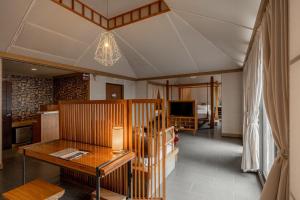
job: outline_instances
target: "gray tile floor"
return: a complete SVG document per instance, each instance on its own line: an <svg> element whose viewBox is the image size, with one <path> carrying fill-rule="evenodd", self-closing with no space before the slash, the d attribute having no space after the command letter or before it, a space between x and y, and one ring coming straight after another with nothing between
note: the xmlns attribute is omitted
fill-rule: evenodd
<svg viewBox="0 0 300 200"><path fill-rule="evenodd" d="M176 168L168 178L167 181L167 199L170 200L258 200L261 192L261 186L257 177L255 174L242 173L240 169L241 162L242 146L240 139L222 138L220 135L220 128L216 128L216 131L207 129L198 131L198 133L194 136L188 133L180 133L179 154L178 161L176 164Z"/></svg>
<svg viewBox="0 0 300 200"><path fill-rule="evenodd" d="M249 174L241 173L240 168L242 147L239 139L229 139L220 137L219 130L207 130L200 130L195 137L188 133L181 134L179 146L180 149L178 161L176 164L176 168L167 179L167 200L255 200L259 199L261 188L258 180L255 174ZM50 182L59 184L66 189L66 193L62 200L76 199L90 199L89 193L88 189L66 183L59 183L59 168L39 161L28 159L27 180L32 180L36 178L42 178ZM4 170L0 171L0 194L22 184L22 157L15 152L9 151L4 152Z"/></svg>
<svg viewBox="0 0 300 200"><path fill-rule="evenodd" d="M59 167L54 166L43 162L38 161L33 159L27 158L26 165L27 166L26 171L26 180L28 181L33 180L37 178L41 178L55 184L59 185L65 189L66 191L62 199L63 200L90 200L90 195L92 191L91 189L77 185L72 184L64 182L60 182L60 178L59 177L60 171ZM19 186L22 185L22 165L23 161L22 156L14 151L9 150L4 152L3 157L4 155L4 169L0 171L0 194L4 192ZM0 196L0 200L4 197Z"/></svg>

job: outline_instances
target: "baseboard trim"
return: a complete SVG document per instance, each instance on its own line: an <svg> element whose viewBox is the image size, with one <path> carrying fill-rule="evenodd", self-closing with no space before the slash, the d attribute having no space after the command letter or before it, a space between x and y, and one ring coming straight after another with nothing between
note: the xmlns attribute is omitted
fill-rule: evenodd
<svg viewBox="0 0 300 200"><path fill-rule="evenodd" d="M221 136L224 137L237 138L242 138L242 135L238 134L226 133L222 133Z"/></svg>

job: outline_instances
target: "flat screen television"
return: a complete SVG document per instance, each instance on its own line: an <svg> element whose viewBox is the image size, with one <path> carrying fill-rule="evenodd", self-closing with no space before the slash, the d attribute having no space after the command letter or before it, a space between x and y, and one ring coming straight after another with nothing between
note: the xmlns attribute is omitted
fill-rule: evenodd
<svg viewBox="0 0 300 200"><path fill-rule="evenodd" d="M195 107L195 101L170 101L169 106L169 114L172 116L190 117L194 117Z"/></svg>

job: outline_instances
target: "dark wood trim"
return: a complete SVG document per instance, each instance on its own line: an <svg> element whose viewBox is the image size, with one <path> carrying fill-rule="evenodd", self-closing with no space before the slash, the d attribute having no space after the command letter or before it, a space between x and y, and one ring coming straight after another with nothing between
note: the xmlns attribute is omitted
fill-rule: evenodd
<svg viewBox="0 0 300 200"><path fill-rule="evenodd" d="M269 2L269 0L261 0L260 6L257 14L255 23L251 37L247 50L246 56L244 60L244 66L247 61L249 55L253 45L255 36L259 27L261 23L265 12L268 4Z"/></svg>
<svg viewBox="0 0 300 200"><path fill-rule="evenodd" d="M120 75L101 71L97 70L90 69L82 67L75 66L73 65L63 64L46 60L16 54L4 52L0 51L0 58L22 62L34 64L44 66L51 67L59 69L68 70L75 73L86 73L115 78L134 81L136 80L136 78Z"/></svg>
<svg viewBox="0 0 300 200"><path fill-rule="evenodd" d="M75 77L80 76L84 73L69 73L71 74L67 74L55 76L53 77L54 79L57 78L65 78L73 77L77 76Z"/></svg>
<svg viewBox="0 0 300 200"><path fill-rule="evenodd" d="M79 0L71 0L71 6L69 6L62 1L58 0L52 0L52 3L53 2L64 8L85 19L97 25L106 30L111 30L127 25L141 21L170 11L170 9L166 2L163 0L158 0L154 2L150 3L134 9L113 17L109 18L107 18L103 15L99 13L92 8L87 5ZM81 11L77 11L75 8L74 3L75 2L80 5L81 5ZM133 13L136 13L134 12L139 12L138 19L133 20ZM129 15L130 16L129 21L125 23L124 18L124 17ZM141 15L143 9L147 9L147 14L143 16ZM157 12L152 12L152 7L154 6L158 7L157 8ZM91 14L91 16L86 16L86 14L85 10L89 10ZM99 24L95 19L95 15L99 16ZM118 17L122 19L120 24L117 24L117 21ZM102 23L102 19L103 19L107 22Z"/></svg>
<svg viewBox="0 0 300 200"><path fill-rule="evenodd" d="M169 80L167 80L166 83L166 100L169 101L169 88L170 90Z"/></svg>
<svg viewBox="0 0 300 200"><path fill-rule="evenodd" d="M106 27L102 24L102 20L103 18L108 21L108 19L104 16L93 9L87 5L83 3L78 0L71 0L71 7L70 7L62 1L52 0L51 1L68 10L81 17L82 17L87 20L105 29L107 29L107 27ZM76 11L74 4L75 2L81 5L81 12ZM90 18L85 15L85 9L89 10L91 13L91 18ZM99 16L99 23L96 22L94 16L97 15Z"/></svg>
<svg viewBox="0 0 300 200"><path fill-rule="evenodd" d="M221 136L224 137L237 138L242 138L244 137L240 134L224 133L222 133Z"/></svg>
<svg viewBox="0 0 300 200"><path fill-rule="evenodd" d="M166 85L162 83L158 83L151 81L147 81L148 85L149 84L160 86L164 86Z"/></svg>
<svg viewBox="0 0 300 200"><path fill-rule="evenodd" d="M210 109L211 107L211 115L210 124L210 128L214 128L215 121L214 106L214 77L212 76L211 75L210 86L211 102Z"/></svg>
<svg viewBox="0 0 300 200"><path fill-rule="evenodd" d="M242 72L243 70L243 68L242 67L238 67L236 68L225 70L210 71L194 73L183 74L179 74L163 76L151 77L137 78L136 81L156 80L161 79L179 78L184 77L198 76L207 75L213 75L229 73L238 72Z"/></svg>
<svg viewBox="0 0 300 200"><path fill-rule="evenodd" d="M169 84L169 87L177 87L181 88L188 87L192 88L203 87L210 87L210 82L206 82L208 83L199 83L183 84ZM161 83L157 83L152 81L146 81L150 84L154 85L161 86L165 87L166 85ZM222 83L215 81L214 84L215 87L218 86L222 85Z"/></svg>
<svg viewBox="0 0 300 200"><path fill-rule="evenodd" d="M114 21L114 26L112 27L108 27L108 30L112 30L118 28L134 23L150 18L156 16L170 11L170 9L164 0L158 0L158 1L142 6L127 12L121 14L117 16L110 18L109 21ZM151 12L152 8L153 5L157 5L159 7L158 12L154 13ZM134 12L139 12L138 19L135 20L134 21L132 17ZM130 15L130 21L126 23L124 21L124 16L127 16L125 15ZM141 14L143 9L147 9L148 12L147 15L142 17L142 15ZM120 25L116 25L117 18L122 18L122 22ZM164 4L164 10L160 8L162 8L162 4Z"/></svg>
<svg viewBox="0 0 300 200"><path fill-rule="evenodd" d="M201 83L185 84L175 84L170 86L181 87L188 87L192 88L203 87L209 87L211 86L210 82L206 82L208 83ZM220 83L216 81L215 83L214 81L214 87L222 85L222 83Z"/></svg>

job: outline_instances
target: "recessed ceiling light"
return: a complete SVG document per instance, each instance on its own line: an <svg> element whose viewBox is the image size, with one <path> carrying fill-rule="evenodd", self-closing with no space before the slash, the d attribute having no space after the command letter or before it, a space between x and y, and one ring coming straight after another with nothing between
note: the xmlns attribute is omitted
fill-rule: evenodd
<svg viewBox="0 0 300 200"><path fill-rule="evenodd" d="M30 69L33 71L37 71L37 69L35 68Z"/></svg>

